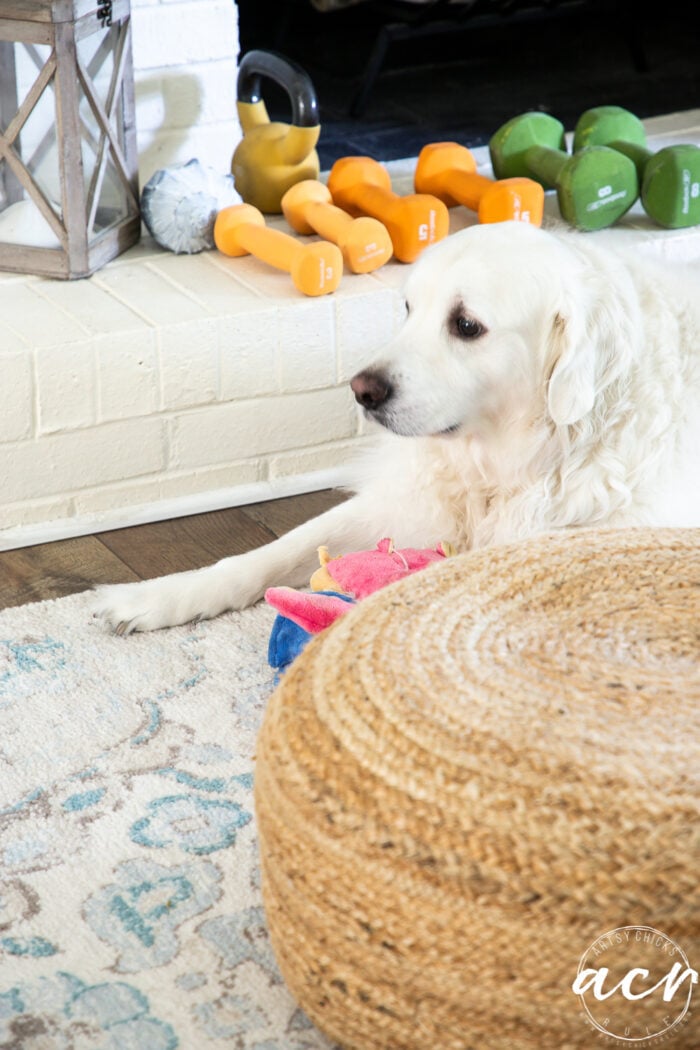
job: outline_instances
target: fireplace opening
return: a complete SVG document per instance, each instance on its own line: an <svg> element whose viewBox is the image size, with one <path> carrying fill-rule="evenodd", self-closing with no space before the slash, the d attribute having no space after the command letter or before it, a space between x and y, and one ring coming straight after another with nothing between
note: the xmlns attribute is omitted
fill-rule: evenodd
<svg viewBox="0 0 700 1050"><path fill-rule="evenodd" d="M416 155L425 142L454 139L470 146L485 144L495 129L515 114L534 108L555 114L569 128L585 108L613 102L646 117L700 106L700 70L696 59L700 38L700 10L674 0L664 6L663 17L647 14L648 6L622 0L614 4L597 0L559 0L558 4L536 0L475 0L452 4L444 0L367 0L349 4L343 0L290 0L238 0L241 53L255 47L277 50L301 63L312 76L318 95L322 126L319 151L324 168L346 153L366 153L383 161ZM272 119L289 119L289 104L284 94L271 83L265 86L265 96ZM379 63L371 66L381 34L391 37Z"/></svg>

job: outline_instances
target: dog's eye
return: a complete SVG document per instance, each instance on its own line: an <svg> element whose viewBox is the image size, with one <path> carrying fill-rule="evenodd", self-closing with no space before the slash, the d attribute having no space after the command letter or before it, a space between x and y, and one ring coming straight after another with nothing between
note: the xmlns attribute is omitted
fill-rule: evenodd
<svg viewBox="0 0 700 1050"><path fill-rule="evenodd" d="M481 335L484 330L480 323L474 319L460 315L455 320L455 324L456 334L463 339L473 339Z"/></svg>

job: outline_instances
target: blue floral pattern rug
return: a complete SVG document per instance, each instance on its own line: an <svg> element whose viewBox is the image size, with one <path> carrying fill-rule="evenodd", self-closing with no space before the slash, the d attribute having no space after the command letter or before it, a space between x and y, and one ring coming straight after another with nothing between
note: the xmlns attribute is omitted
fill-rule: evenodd
<svg viewBox="0 0 700 1050"><path fill-rule="evenodd" d="M209 1046L244 1050L329 1050L331 1044L312 1026L283 985L270 948L261 901L252 792L255 739L274 680L265 656L274 611L263 606L206 623L125 638L113 636L89 616L90 594L0 611L0 1050L196 1050Z"/></svg>

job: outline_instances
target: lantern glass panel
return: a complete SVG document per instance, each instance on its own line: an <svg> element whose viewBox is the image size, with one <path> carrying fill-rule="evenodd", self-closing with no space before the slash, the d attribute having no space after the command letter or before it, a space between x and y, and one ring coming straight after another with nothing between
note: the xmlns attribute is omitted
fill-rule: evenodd
<svg viewBox="0 0 700 1050"><path fill-rule="evenodd" d="M2 47L2 57L14 71L15 87L10 96L4 94L0 124L0 130L6 132L31 94L37 94L36 100L13 143L14 151L30 175L43 199L45 209L43 214L37 203L22 185L4 157L0 162L0 213L14 205L10 222L3 224L2 241L52 248L60 248L60 242L46 215L47 209L61 222L61 195L54 92L54 76L48 64L53 53L49 45L22 43L4 43Z"/></svg>
<svg viewBox="0 0 700 1050"><path fill-rule="evenodd" d="M105 121L120 149L124 152L123 115L123 99L114 58L119 55L119 27L113 26L80 39L77 46L80 64L90 82L89 96L81 82L80 94L81 148L88 213L86 217L89 235L105 230L117 223L130 213L129 200L124 183L116 170L110 150ZM96 102L102 111L96 110Z"/></svg>

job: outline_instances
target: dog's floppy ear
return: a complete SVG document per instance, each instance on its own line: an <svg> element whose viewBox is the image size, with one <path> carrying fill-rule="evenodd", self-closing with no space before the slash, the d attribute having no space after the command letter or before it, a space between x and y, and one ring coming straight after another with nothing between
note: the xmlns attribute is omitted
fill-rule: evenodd
<svg viewBox="0 0 700 1050"><path fill-rule="evenodd" d="M555 363L548 384L547 399L550 416L557 425L566 425L575 423L582 418L592 409L595 398L595 353L593 340L588 337L583 324L558 312L554 319L551 333L552 355Z"/></svg>

